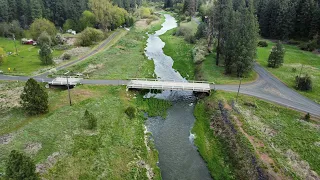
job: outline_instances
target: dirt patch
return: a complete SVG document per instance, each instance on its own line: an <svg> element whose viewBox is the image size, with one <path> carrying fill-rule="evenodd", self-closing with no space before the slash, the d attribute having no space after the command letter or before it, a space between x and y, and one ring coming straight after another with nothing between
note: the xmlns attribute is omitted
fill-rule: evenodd
<svg viewBox="0 0 320 180"><path fill-rule="evenodd" d="M89 52L91 49L88 47L78 47L68 50L61 55L60 57L54 58L54 62L57 64L59 64L63 62L64 60L63 61L64 54L70 54L72 58L73 57L78 57Z"/></svg>
<svg viewBox="0 0 320 180"><path fill-rule="evenodd" d="M68 37L70 38L66 38L66 44L69 45L74 45L76 41L76 38Z"/></svg>
<svg viewBox="0 0 320 180"><path fill-rule="evenodd" d="M267 154L260 151L261 148L265 146L263 142L254 137L247 134L242 127L243 124L242 123L236 116L232 116L232 117L236 123L236 124L240 130L240 131L249 141L253 147L255 152L258 156L261 161L268 167L267 171L271 179L286 179L288 178L284 178L284 175L277 173L273 170L274 160Z"/></svg>
<svg viewBox="0 0 320 180"><path fill-rule="evenodd" d="M40 143L28 143L27 145L26 143L25 152L28 154L33 155L37 154L38 151L42 148L42 144Z"/></svg>
<svg viewBox="0 0 320 180"><path fill-rule="evenodd" d="M232 109L232 107L227 103L224 104L224 109L227 109L225 110L231 111Z"/></svg>
<svg viewBox="0 0 320 180"><path fill-rule="evenodd" d="M94 64L89 64L89 66L81 73L85 74L89 74L94 72L95 71L100 69L104 67L104 65L102 64L98 64L92 65Z"/></svg>
<svg viewBox="0 0 320 180"><path fill-rule="evenodd" d="M52 155L48 156L47 160L43 163L39 164L36 165L36 172L42 174L44 174L57 163L58 159L61 155L61 153L59 152L54 152Z"/></svg>
<svg viewBox="0 0 320 180"><path fill-rule="evenodd" d="M302 179L316 180L320 180L320 178L316 172L312 171L308 163L300 158L299 155L290 149L286 151L285 156L286 156L289 163L289 164Z"/></svg>
<svg viewBox="0 0 320 180"><path fill-rule="evenodd" d="M148 26L147 19L141 19L137 21L135 25L136 27L143 30L147 28Z"/></svg>
<svg viewBox="0 0 320 180"><path fill-rule="evenodd" d="M149 180L152 180L154 176L154 174L153 170L150 165L145 162L146 161L140 160L137 162L137 164L140 168L141 167L145 168L147 171L146 173Z"/></svg>
<svg viewBox="0 0 320 180"><path fill-rule="evenodd" d="M0 136L0 145L4 145L9 144L12 140L14 136L11 134L5 134L7 135Z"/></svg>

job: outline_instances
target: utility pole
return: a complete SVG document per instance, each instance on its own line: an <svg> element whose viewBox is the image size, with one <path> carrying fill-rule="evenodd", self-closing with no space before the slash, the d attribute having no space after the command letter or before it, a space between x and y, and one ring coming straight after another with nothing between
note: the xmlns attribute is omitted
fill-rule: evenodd
<svg viewBox="0 0 320 180"><path fill-rule="evenodd" d="M72 106L71 98L69 84L68 79L68 75L67 78L67 83L68 93L70 106Z"/></svg>
<svg viewBox="0 0 320 180"><path fill-rule="evenodd" d="M240 81L238 90L236 100L236 102L238 102L238 98L240 90L242 79L240 76Z"/></svg>

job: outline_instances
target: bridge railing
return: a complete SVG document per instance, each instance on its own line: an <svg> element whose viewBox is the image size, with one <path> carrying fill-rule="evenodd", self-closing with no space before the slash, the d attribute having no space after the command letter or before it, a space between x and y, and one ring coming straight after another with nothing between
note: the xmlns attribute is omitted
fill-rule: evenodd
<svg viewBox="0 0 320 180"><path fill-rule="evenodd" d="M131 80L146 81L152 81L167 82L184 82L186 81L179 81L171 79L166 80L160 79L143 78L142 78L132 78L128 79ZM186 82L190 83L200 83L211 84L215 84L214 82L202 81L187 80Z"/></svg>

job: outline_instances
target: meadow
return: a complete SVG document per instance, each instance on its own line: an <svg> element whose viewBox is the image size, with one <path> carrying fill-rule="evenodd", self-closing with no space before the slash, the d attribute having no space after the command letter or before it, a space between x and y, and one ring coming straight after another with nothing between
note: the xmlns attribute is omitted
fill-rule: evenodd
<svg viewBox="0 0 320 180"><path fill-rule="evenodd" d="M14 42L12 39L2 38L1 36L0 41L0 47L4 49L5 52L12 52L13 54L7 56L5 61L0 66L0 70L7 74L14 75L33 75L33 73L42 69L47 69L51 67L53 67L53 65L49 65L47 66L42 64L40 60L38 55L39 47L37 46L28 45L24 45L18 40L16 41L17 51L18 49L18 54L14 53L16 52ZM61 55L64 51L54 50L53 53L53 57L57 57ZM8 68L12 69L9 72Z"/></svg>
<svg viewBox="0 0 320 180"><path fill-rule="evenodd" d="M291 45L284 45L285 51L286 51L284 59L284 64L279 68L275 69L267 67L267 61L272 48L276 44L270 41L267 41L269 46L264 48L260 47L258 48L257 57L257 62L289 87L295 89L295 77L302 73L302 75L308 74L311 76L313 84L313 90L307 92L297 91L301 94L313 100L318 103L320 103L320 56L314 53L300 50L298 47ZM301 70L302 67L302 72Z"/></svg>
<svg viewBox="0 0 320 180"><path fill-rule="evenodd" d="M154 147L153 142L148 140L148 133L145 133L144 124L146 119L144 113L160 115L171 105L162 100L157 101L157 99L145 100L134 92L127 92L124 87L102 86L89 86L81 85L71 90L71 94L73 105L69 107L68 100L68 94L66 90L54 89L48 89L49 97L49 113L37 116L30 116L26 115L19 105L9 108L5 108L1 106L0 127L0 136L2 139L7 138L7 143L0 143L0 172L4 172L6 160L11 150L15 149L25 153L33 159L37 165L37 169L40 173L42 177L50 179L94 179L98 178L115 179L147 179L147 174L151 175L154 179L161 179L160 171L156 164L158 160L158 154ZM83 117L85 110L93 113L98 120L98 125L97 130L89 130L83 129L82 125L85 121ZM6 93L12 89L23 87L24 83L18 82L13 83L9 82L1 82L0 94L3 99L11 99ZM125 109L131 106L138 110L135 118L131 119L125 114ZM20 96L17 92L15 96Z"/></svg>

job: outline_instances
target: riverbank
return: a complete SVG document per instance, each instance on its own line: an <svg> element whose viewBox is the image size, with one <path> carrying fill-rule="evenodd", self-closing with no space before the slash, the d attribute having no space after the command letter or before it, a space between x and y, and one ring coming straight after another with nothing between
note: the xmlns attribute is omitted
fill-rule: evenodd
<svg viewBox="0 0 320 180"><path fill-rule="evenodd" d="M228 179L249 179L257 175L262 174L271 178L290 179L297 179L319 178L320 161L317 155L320 153L319 148L319 142L320 136L319 129L319 125L312 122L305 121L298 112L270 103L250 97L240 95L238 102L235 102L236 93L228 93L219 91L204 99L199 101L195 109L196 122L193 131L196 135L195 143L198 147L200 153L207 163L213 177ZM220 167L228 167L223 169Z"/></svg>

